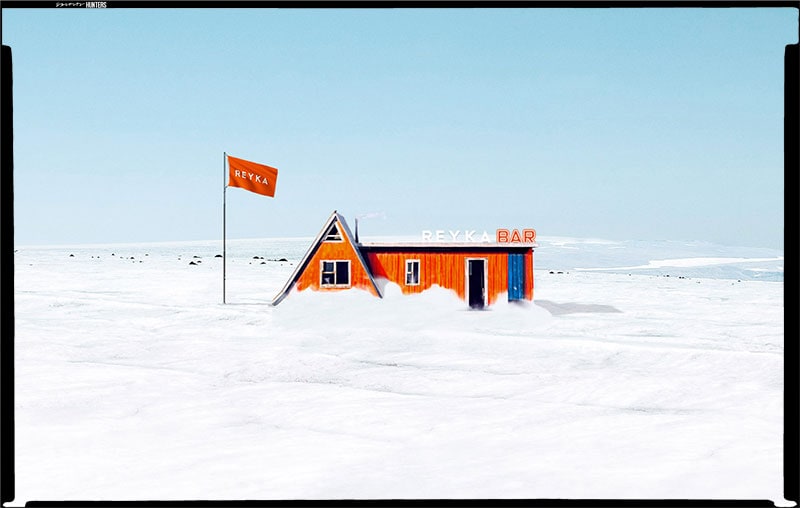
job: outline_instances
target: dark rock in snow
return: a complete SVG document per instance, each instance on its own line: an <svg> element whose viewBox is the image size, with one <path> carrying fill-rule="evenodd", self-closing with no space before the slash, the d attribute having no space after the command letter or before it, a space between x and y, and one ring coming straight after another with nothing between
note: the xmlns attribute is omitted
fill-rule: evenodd
<svg viewBox="0 0 800 508"><path fill-rule="evenodd" d="M263 264L262 265L267 263L265 262L267 261L263 261L259 264Z"/></svg>
<svg viewBox="0 0 800 508"><path fill-rule="evenodd" d="M197 263L193 261L191 261L190 260L189 265L197 265Z"/></svg>
<svg viewBox="0 0 800 508"><path fill-rule="evenodd" d="M220 254L218 254L214 256L216 257L214 258L220 258L224 257Z"/></svg>
<svg viewBox="0 0 800 508"><path fill-rule="evenodd" d="M70 254L69 257L74 257L74 254Z"/></svg>
<svg viewBox="0 0 800 508"><path fill-rule="evenodd" d="M194 255L193 258L198 259L201 257L199 256Z"/></svg>

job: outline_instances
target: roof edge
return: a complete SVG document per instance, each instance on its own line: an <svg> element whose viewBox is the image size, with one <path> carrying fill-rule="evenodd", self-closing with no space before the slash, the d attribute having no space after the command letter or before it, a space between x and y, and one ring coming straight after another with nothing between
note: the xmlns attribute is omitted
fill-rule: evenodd
<svg viewBox="0 0 800 508"><path fill-rule="evenodd" d="M321 230L316 236L303 257L281 290L273 299L271 303L274 306L278 305L287 295L307 265L320 243L323 236L338 215L335 209L324 224Z"/></svg>
<svg viewBox="0 0 800 508"><path fill-rule="evenodd" d="M383 295L375 281L374 277L369 266L365 261L360 250L360 244L355 241L352 233L344 217L334 210L334 213L338 219L356 254L358 259L362 266L378 296L383 299Z"/></svg>
<svg viewBox="0 0 800 508"><path fill-rule="evenodd" d="M534 243L508 243L486 242L413 242L362 242L358 246L369 249L384 248L400 249L405 248L429 248L433 249L442 248L475 249L517 249L538 248L540 244Z"/></svg>
<svg viewBox="0 0 800 508"><path fill-rule="evenodd" d="M306 268L311 258L319 247L323 239L323 237L334 222L339 222L341 229L346 236L363 268L367 274L370 281L378 297L383 298L383 295L375 281L372 273L364 259L361 253L359 244L356 243L344 217L335 210L334 210L326 221L306 252L303 258L278 294L272 300L271 305L276 306L287 296L299 277Z"/></svg>

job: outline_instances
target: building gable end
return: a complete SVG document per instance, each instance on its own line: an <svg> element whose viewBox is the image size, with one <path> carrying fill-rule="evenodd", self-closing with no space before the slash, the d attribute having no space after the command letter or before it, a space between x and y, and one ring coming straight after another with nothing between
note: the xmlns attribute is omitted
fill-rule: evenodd
<svg viewBox="0 0 800 508"><path fill-rule="evenodd" d="M317 252L324 241L329 241L344 242L345 237L356 258L365 272L373 289L377 295L382 298L382 294L374 280L373 276L358 247L354 241L351 233L343 217L335 211L334 211L325 223L323 227L294 271L280 292L272 301L273 306L278 305L288 294L291 289L309 266L309 262ZM329 239L335 234L340 239Z"/></svg>

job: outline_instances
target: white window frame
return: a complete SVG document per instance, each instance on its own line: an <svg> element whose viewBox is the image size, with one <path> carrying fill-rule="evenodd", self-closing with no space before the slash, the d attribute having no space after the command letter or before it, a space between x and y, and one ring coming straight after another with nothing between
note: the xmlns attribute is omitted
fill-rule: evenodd
<svg viewBox="0 0 800 508"><path fill-rule="evenodd" d="M348 288L352 287L352 277L351 260L344 260L340 259L336 260L324 259L326 260L320 260L320 288ZM334 264L334 282L336 278L336 264L342 262L347 262L348 280L348 284L325 284L323 281L323 277L324 273L323 270L325 262L329 262Z"/></svg>
<svg viewBox="0 0 800 508"><path fill-rule="evenodd" d="M420 259L405 259L405 286L419 286L421 283L421 264ZM409 266L413 263L417 263L417 283L408 283L410 273L409 270Z"/></svg>
<svg viewBox="0 0 800 508"><path fill-rule="evenodd" d="M323 240L325 242L341 243L344 242L344 237L341 226L338 222L334 222L328 229ZM338 238L334 237L335 238L329 238L330 234L330 230L334 227L336 227L338 234Z"/></svg>

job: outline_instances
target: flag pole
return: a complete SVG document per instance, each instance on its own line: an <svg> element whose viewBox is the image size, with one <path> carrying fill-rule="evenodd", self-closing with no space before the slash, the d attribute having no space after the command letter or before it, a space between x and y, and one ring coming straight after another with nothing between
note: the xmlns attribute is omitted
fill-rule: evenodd
<svg viewBox="0 0 800 508"><path fill-rule="evenodd" d="M223 174L224 178L223 195L223 304L226 304L226 262L227 258L226 253L226 200L227 178L226 162L227 158L226 152L223 152Z"/></svg>

